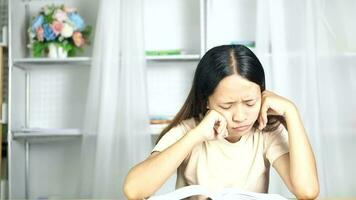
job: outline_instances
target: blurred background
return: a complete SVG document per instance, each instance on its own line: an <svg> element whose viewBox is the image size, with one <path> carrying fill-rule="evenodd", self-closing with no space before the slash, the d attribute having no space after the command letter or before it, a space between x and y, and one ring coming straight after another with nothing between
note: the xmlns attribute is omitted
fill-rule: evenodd
<svg viewBox="0 0 356 200"><path fill-rule="evenodd" d="M356 72L356 1L350 0L331 1L321 0L100 0L0 0L0 59L1 157L0 199L109 198L124 199L121 188L125 177L130 168L148 156L160 131L166 126L181 107L190 89L195 69L202 55L212 47L225 44L243 44L253 50L263 64L266 76L266 88L292 100L298 107L316 156L321 189L320 197L356 197L356 157L356 83L354 79ZM270 193L279 193L286 197L293 197L275 171L271 168ZM175 180L174 174L156 194L174 191ZM63 11L51 10L55 5ZM49 43L56 44L53 51ZM92 33L86 32L89 25ZM78 50L74 56L72 49Z"/></svg>

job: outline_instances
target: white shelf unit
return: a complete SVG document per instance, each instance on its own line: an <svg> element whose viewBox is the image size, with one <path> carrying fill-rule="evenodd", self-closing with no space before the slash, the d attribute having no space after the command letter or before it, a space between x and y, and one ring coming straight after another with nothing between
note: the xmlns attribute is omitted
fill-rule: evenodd
<svg viewBox="0 0 356 200"><path fill-rule="evenodd" d="M79 147L81 142L78 138L82 134L78 132L68 132L68 129L77 129L81 128L85 101L89 75L87 60L81 61L71 61L70 59L66 61L28 60L21 61L12 63L11 82L11 108L10 115L11 125L8 138L11 140L11 155L12 159L10 171L11 175L10 180L10 195L16 197L37 198L47 194L44 192L54 190L50 188L41 188L37 181L42 179L54 187L56 180L47 180L39 176L35 177L33 168L37 168L41 163L41 159L46 160L45 154L34 163L32 158L37 156L35 149L41 146L38 142L48 142L63 143L63 149L68 142L59 139L77 139L77 143L71 144ZM49 149L50 145L42 150L54 154L62 149ZM31 127L40 127L40 131L33 129L31 132ZM19 165L23 165L23 171L18 171ZM62 191L64 182L58 182L57 185L62 186ZM11 186L24 184L22 188ZM23 163L17 159L22 157L24 154ZM35 188L30 186L38 183ZM48 173L56 173L53 171L48 171ZM79 152L78 148L75 152Z"/></svg>
<svg viewBox="0 0 356 200"><path fill-rule="evenodd" d="M9 128L8 132L9 166L9 199L27 199L50 198L54 196L65 198L76 198L77 175L80 171L79 159L82 133L81 131L88 84L91 59L92 46L86 46L84 52L79 52L77 56L64 59L33 58L28 48L27 28L33 16L37 15L43 5L62 4L76 8L87 24L94 28L91 37L92 45L94 36L98 1L74 0L10 0L9 5L9 94Z"/></svg>
<svg viewBox="0 0 356 200"><path fill-rule="evenodd" d="M49 168L57 170L61 168L70 172L74 177L80 169L77 165L66 166L78 157L81 133L65 135L66 129L79 129L81 122L79 116L83 109L81 105L85 95L84 90L88 81L88 66L91 61L91 47L77 58L73 58L62 60L52 60L45 58L31 58L26 47L27 42L26 29L29 23L29 19L45 4L57 4L62 2L79 8L80 13L89 23L94 24L96 20L97 1L75 0L45 0L41 1L29 0L12 0L9 6L11 12L9 28L10 32L10 45L11 49L9 63L11 73L10 88L11 93L9 130L10 162L10 198L40 198L60 195L64 198L74 197L75 192L72 187L76 184L74 178L67 176L59 176L53 173ZM166 50L179 49L182 53L178 55L156 56L146 56L147 64L148 101L150 115L175 115L183 103L190 89L195 69L200 59L210 47L238 41L255 40L256 12L256 1L244 0L144 0L145 50ZM35 143L41 139L48 138L47 134L51 138L73 138L64 142L56 140L49 143ZM156 138L159 132L167 125L151 125L150 134ZM70 93L61 90L57 93L67 94L48 97L42 94L65 87ZM23 133L22 129L30 129L34 127L50 130L57 129L56 134L52 131L43 131L39 133L34 131ZM173 180L157 193L170 191L174 185ZM43 172L52 177L48 184L43 185ZM57 99L63 99L59 106L50 105ZM67 155L57 153L64 152L64 148L71 149ZM74 107L64 107L64 111L57 108L67 104ZM50 81L64 79L63 85L57 82ZM62 114L68 112L74 112L74 116ZM46 157L44 152L57 156ZM45 161L46 167L40 166ZM79 98L68 98L72 95Z"/></svg>

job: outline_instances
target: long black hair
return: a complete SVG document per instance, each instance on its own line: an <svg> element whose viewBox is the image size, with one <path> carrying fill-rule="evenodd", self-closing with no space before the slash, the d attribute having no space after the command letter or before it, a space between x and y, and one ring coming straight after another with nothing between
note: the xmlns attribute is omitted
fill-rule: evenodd
<svg viewBox="0 0 356 200"><path fill-rule="evenodd" d="M213 94L214 90L222 79L233 74L237 74L246 79L260 86L261 94L265 89L265 74L261 63L254 53L248 48L242 45L221 45L213 48L206 52L200 61L195 72L192 87L184 104L173 120L161 133L157 140L157 142L171 129L184 120L194 118L197 124L199 123L207 112L207 107L208 97ZM274 131L281 123L286 127L284 118L279 116L268 116L268 122L263 131ZM254 127L258 128L258 123L256 120Z"/></svg>

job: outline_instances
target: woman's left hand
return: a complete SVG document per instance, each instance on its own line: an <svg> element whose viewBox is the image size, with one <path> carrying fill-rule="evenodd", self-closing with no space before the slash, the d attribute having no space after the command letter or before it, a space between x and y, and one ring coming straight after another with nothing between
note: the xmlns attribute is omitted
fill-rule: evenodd
<svg viewBox="0 0 356 200"><path fill-rule="evenodd" d="M267 119L267 115L277 115L285 117L289 109L295 108L294 104L289 100L270 91L265 90L262 94L261 100L261 107L258 122L259 120L259 129L262 130L266 125L268 120Z"/></svg>

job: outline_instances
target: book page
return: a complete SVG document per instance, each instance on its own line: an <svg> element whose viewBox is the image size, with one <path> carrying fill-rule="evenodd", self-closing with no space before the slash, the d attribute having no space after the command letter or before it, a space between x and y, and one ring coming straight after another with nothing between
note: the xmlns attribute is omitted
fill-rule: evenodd
<svg viewBox="0 0 356 200"><path fill-rule="evenodd" d="M151 197L147 200L178 200L183 199L189 197L200 195L204 196L213 200L287 200L287 199L277 194L271 194L251 192L241 191L235 188L226 188L218 192L211 194L207 189L200 185L190 185L192 186L187 186L166 194ZM197 199L201 199L201 197L197 197Z"/></svg>

